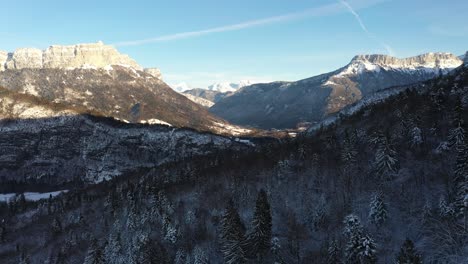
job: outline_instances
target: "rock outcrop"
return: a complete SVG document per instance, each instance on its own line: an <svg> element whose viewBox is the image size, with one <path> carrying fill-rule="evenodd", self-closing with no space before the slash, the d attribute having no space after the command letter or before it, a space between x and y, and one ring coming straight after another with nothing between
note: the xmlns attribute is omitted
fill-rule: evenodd
<svg viewBox="0 0 468 264"><path fill-rule="evenodd" d="M430 69L452 69L460 65L460 59L456 56L450 53L427 53L421 55L402 59L386 55L359 55L354 57L351 64L358 61L363 62L367 62L384 68L407 69L427 68Z"/></svg>
<svg viewBox="0 0 468 264"><path fill-rule="evenodd" d="M11 69L23 69L27 68L38 69L50 69L99 68L103 68L109 65L122 65L131 67L137 70L144 70L139 64L127 55L119 53L114 47L107 45L101 42L95 43L81 44L66 46L53 45L45 50L30 48L21 48L12 53L0 52L0 70ZM152 73L158 70L151 69Z"/></svg>
<svg viewBox="0 0 468 264"><path fill-rule="evenodd" d="M145 72L161 80L162 80L162 76L161 71L157 68L145 68L144 71Z"/></svg>

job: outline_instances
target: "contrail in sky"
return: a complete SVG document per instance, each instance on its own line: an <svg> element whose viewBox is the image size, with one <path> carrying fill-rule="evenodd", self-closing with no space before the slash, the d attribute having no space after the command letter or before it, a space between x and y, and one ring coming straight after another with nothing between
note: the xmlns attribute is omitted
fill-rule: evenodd
<svg viewBox="0 0 468 264"><path fill-rule="evenodd" d="M339 3L335 3L318 7L305 10L305 11L286 14L267 18L248 21L241 23L217 27L201 30L184 32L160 36L152 38L119 42L112 44L115 46L135 46L153 43L163 42L175 40L191 38L206 35L223 32L236 31L249 28L278 23L301 19L308 17L315 17L332 15L343 11L343 5ZM357 9L369 7L387 0L355 0L355 9ZM351 9L360 22L362 27L366 30L364 25L357 15L348 3L344 3L350 11Z"/></svg>
<svg viewBox="0 0 468 264"><path fill-rule="evenodd" d="M353 8L349 3L344 0L340 0L340 3L346 7L351 14L355 17L363 31L372 39L379 43L380 45L384 47L389 55L394 55L393 49L387 44L378 39L376 36L369 32L369 31L363 22L361 18L357 12Z"/></svg>

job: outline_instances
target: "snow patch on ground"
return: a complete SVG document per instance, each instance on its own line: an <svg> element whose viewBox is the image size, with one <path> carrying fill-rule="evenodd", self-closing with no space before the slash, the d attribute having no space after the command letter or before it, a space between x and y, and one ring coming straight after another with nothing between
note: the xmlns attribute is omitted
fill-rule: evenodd
<svg viewBox="0 0 468 264"><path fill-rule="evenodd" d="M156 124L172 126L171 124L162 120L156 119L152 118L154 119L145 120L141 120L140 123L145 124L155 125Z"/></svg>

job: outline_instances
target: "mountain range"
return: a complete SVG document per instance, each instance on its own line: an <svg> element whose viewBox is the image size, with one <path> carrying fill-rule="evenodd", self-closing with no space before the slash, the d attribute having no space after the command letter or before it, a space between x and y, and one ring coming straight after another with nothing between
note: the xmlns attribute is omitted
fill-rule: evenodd
<svg viewBox="0 0 468 264"><path fill-rule="evenodd" d="M223 134L238 134L248 131L229 124L225 121L211 114L204 108L171 89L161 78L161 72L157 69L145 69L140 66L131 58L118 52L114 47L99 43L82 44L67 46L51 46L45 50L27 48L19 49L12 53L0 52L0 86L15 92L35 96L53 103L57 103L71 107L79 107L87 111L133 123L156 123L167 124L178 127L188 127L203 131L210 131Z"/></svg>
<svg viewBox="0 0 468 264"><path fill-rule="evenodd" d="M218 101L208 110L212 113L238 125L249 126L265 129L275 129L294 128L301 122L315 123L330 115L338 112L342 109L360 100L364 97L389 87L415 83L433 78L442 74L446 74L463 63L459 57L448 53L428 53L418 56L402 59L384 55L363 55L355 56L348 65L335 71L295 82L277 82L262 84L256 84L244 87L229 96L225 97Z"/></svg>

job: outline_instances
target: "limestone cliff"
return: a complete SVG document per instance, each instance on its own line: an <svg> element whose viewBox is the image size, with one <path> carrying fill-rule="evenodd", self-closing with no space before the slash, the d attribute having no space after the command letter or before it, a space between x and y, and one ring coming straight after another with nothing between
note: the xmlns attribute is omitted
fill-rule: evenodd
<svg viewBox="0 0 468 264"><path fill-rule="evenodd" d="M92 43L71 45L67 46L53 45L44 50L33 48L21 48L12 53L8 53L4 51L0 51L0 72L9 69L61 69L90 68L104 68L110 65L121 65L131 67L137 70L144 70L138 63L127 55L121 53L113 47L100 42ZM161 75L160 70L155 68L145 69L148 73L160 79Z"/></svg>

